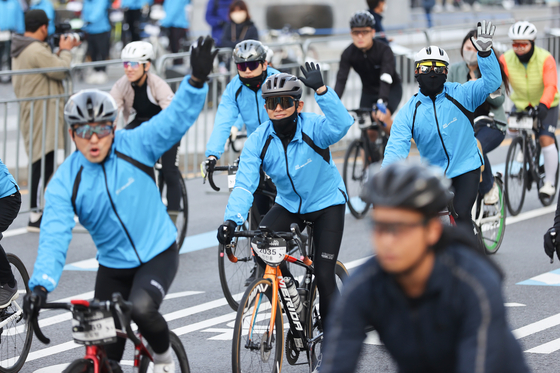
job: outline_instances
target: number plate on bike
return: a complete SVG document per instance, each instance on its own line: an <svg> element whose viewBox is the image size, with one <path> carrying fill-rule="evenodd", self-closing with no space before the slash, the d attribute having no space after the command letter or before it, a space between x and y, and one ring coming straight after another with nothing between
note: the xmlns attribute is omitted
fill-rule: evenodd
<svg viewBox="0 0 560 373"><path fill-rule="evenodd" d="M258 244L254 242L251 243L252 248L254 253L264 261L268 264L274 266L279 265L283 261L286 254L286 247L287 245L285 239L275 238L268 238L265 244Z"/></svg>
<svg viewBox="0 0 560 373"><path fill-rule="evenodd" d="M110 311L96 311L89 313L75 313L72 322L73 339L76 343L86 345L97 345L115 343L117 335L113 317Z"/></svg>
<svg viewBox="0 0 560 373"><path fill-rule="evenodd" d="M508 125L509 129L532 129L534 125L534 119L530 117L525 116L518 118L517 116L513 115L508 118Z"/></svg>

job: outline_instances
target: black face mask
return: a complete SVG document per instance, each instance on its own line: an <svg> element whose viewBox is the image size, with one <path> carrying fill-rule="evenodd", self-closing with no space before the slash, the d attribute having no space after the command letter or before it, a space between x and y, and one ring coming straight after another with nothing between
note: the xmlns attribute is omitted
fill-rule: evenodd
<svg viewBox="0 0 560 373"><path fill-rule="evenodd" d="M520 56L518 54L517 56L521 63L528 63L532 56L534 52L535 47L534 45L534 41L530 41L531 43L531 47L530 51L525 54Z"/></svg>
<svg viewBox="0 0 560 373"><path fill-rule="evenodd" d="M445 82L447 78L447 74L437 74L433 71L429 71L431 72L427 74L418 74L416 78L419 84L421 93L427 96L433 97L442 91Z"/></svg>
<svg viewBox="0 0 560 373"><path fill-rule="evenodd" d="M250 78L244 78L240 76L239 77L241 82L252 90L256 92L259 90L262 84L265 80L267 76L267 75L266 68L260 76L258 76Z"/></svg>
<svg viewBox="0 0 560 373"><path fill-rule="evenodd" d="M297 105L295 109L293 114L288 117L276 120L271 120L273 124L274 129L279 138L284 141L285 139L288 143L292 139L295 134L297 127L297 115L298 117L297 109Z"/></svg>

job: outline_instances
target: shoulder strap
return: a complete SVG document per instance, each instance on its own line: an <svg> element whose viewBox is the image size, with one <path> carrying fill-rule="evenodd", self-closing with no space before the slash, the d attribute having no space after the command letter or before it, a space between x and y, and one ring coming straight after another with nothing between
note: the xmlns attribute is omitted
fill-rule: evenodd
<svg viewBox="0 0 560 373"><path fill-rule="evenodd" d="M238 97L240 94L242 90L243 86L244 85L240 85L240 86L236 92L235 97L235 101L237 101Z"/></svg>
<svg viewBox="0 0 560 373"><path fill-rule="evenodd" d="M417 101L416 103L414 112L413 116L412 127L411 131L412 135L413 136L415 121L415 119L417 112L418 107L421 105L421 101Z"/></svg>
<svg viewBox="0 0 560 373"><path fill-rule="evenodd" d="M81 174L83 170L83 165L82 165L79 170L77 174L73 185L72 196L71 200L74 212L77 216L76 202L77 194L81 180Z"/></svg>
<svg viewBox="0 0 560 373"><path fill-rule="evenodd" d="M126 161L138 168L142 171L146 173L151 179L155 180L155 176L153 168L154 167L150 167L132 158L116 150L115 149L115 153L117 157Z"/></svg>
<svg viewBox="0 0 560 373"><path fill-rule="evenodd" d="M455 99L447 93L445 93L445 97L449 100L460 109L463 114L468 118L472 126L474 127L474 113L470 111L469 111L461 104Z"/></svg>
<svg viewBox="0 0 560 373"><path fill-rule="evenodd" d="M324 160L328 163L330 163L330 152L328 147L325 149L318 147L308 135L302 131L302 137L303 141L307 143L312 149L320 155L321 155Z"/></svg>
<svg viewBox="0 0 560 373"><path fill-rule="evenodd" d="M264 158L271 141L273 137L272 135L269 135L263 147L260 155L261 161L261 162L264 161Z"/></svg>

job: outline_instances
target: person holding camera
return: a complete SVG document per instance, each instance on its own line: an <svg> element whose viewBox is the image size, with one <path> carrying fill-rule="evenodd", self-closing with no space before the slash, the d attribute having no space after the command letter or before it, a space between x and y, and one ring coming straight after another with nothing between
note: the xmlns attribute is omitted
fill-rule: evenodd
<svg viewBox="0 0 560 373"><path fill-rule="evenodd" d="M28 231L39 232L41 220L41 212L38 208L37 199L38 190L41 174L41 165L44 160L44 186L53 173L55 142L58 137L58 147L62 149L64 144L64 123L63 116L64 100L48 99L46 105L46 120L43 128L43 101L36 102L32 107L32 101L20 102L20 117L21 129L27 154L31 154L30 164L31 172L30 206L32 210L28 226ZM70 50L81 43L66 35L61 35L58 53L53 53L50 47L45 41L48 35L48 26L49 20L45 12L39 9L34 9L27 12L25 16L25 31L23 35L15 34L12 39L11 52L13 70L42 69L60 67L69 68L72 57ZM18 99L54 95L61 95L65 93L62 81L67 77L66 72L48 72L50 73L17 75L13 77L13 88ZM33 115L33 134L30 133L30 119ZM44 129L45 143L42 143ZM30 145L30 136L33 140Z"/></svg>

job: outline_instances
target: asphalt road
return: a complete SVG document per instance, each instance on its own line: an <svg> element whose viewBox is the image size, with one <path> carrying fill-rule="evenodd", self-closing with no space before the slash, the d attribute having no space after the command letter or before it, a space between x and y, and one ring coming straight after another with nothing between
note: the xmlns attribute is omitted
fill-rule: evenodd
<svg viewBox="0 0 560 373"><path fill-rule="evenodd" d="M181 253L179 271L170 290L171 297L162 304L161 312L168 317L171 329L176 330L186 348L193 372L231 372L231 341L235 316L223 297L218 276L215 230L222 220L228 194L214 192L199 179L188 180L190 216L187 239ZM510 324L519 338L528 362L534 372L557 372L560 365L560 313L558 305L560 294L560 271L558 263L550 264L542 249L542 235L552 223L554 207L543 209L533 188L527 196L522 213L514 219L509 218L503 243L498 253L493 257L505 273L504 290ZM40 317L52 323L44 328L45 334L53 340L47 347L35 339L23 372L56 372L61 370L55 367L83 356L83 347L72 343L70 320L55 317L61 312L49 311ZM88 233L75 233L67 256L67 265L57 289L48 296L51 301L74 296L89 297L95 280L95 248ZM357 220L347 213L343 242L339 258L350 267L355 267L361 260L373 254L369 239L367 219ZM21 214L1 241L5 249L20 256L31 273L37 251L39 234L23 233L28 217ZM372 336L364 346L359 372L393 372L395 368L387 352ZM502 146L491 154L491 160L497 171L505 159L507 146ZM285 360L283 372L307 372L306 366L289 366ZM132 360L129 343L125 360ZM217 179L226 190L226 179L222 177ZM519 284L529 279L532 285ZM28 196L24 194L25 204Z"/></svg>

